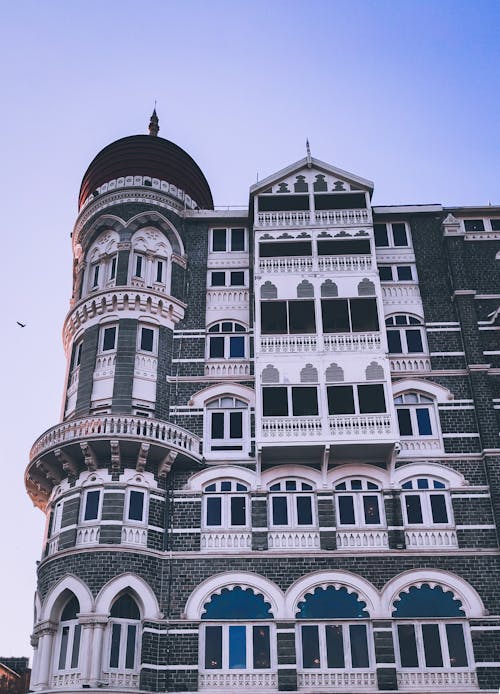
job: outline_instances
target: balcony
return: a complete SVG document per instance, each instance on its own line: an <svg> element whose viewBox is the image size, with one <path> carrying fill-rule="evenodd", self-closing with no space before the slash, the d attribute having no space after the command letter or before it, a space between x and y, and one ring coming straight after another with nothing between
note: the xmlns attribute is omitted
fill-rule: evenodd
<svg viewBox="0 0 500 694"><path fill-rule="evenodd" d="M429 437L421 438L409 438L407 439L401 438L400 442L401 446L400 456L424 456L429 454L442 452L442 444L440 438Z"/></svg>
<svg viewBox="0 0 500 694"><path fill-rule="evenodd" d="M101 680L105 686L107 686L118 689L122 688L133 689L139 689L140 675L129 671L113 671L111 672L103 672Z"/></svg>
<svg viewBox="0 0 500 694"><path fill-rule="evenodd" d="M380 352L382 348L381 332L371 332L369 333L345 333L305 334L301 335L295 334L261 335L259 352L263 354L277 354L319 352Z"/></svg>
<svg viewBox="0 0 500 694"><path fill-rule="evenodd" d="M322 672L320 671L313 671L309 672L299 672L297 676L298 690L320 691L324 690L331 691L335 690L346 691L361 691L365 689L370 690L377 688L377 681L375 672L369 671L337 671Z"/></svg>
<svg viewBox="0 0 500 694"><path fill-rule="evenodd" d="M369 255L336 255L334 256L302 257L270 257L260 258L259 263L259 270L261 274L272 273L295 273L300 274L306 272L366 272L372 270L372 257Z"/></svg>
<svg viewBox="0 0 500 694"><path fill-rule="evenodd" d="M199 691L208 690L224 690L232 692L241 689L248 691L259 691L266 690L277 691L278 681L277 674L269 672L252 672L240 671L224 672L213 671L199 673Z"/></svg>
<svg viewBox="0 0 500 694"><path fill-rule="evenodd" d="M88 545L99 544L100 531L100 527L97 523L96 525L86 526L81 527L77 529L76 544L77 546L84 545Z"/></svg>
<svg viewBox="0 0 500 694"><path fill-rule="evenodd" d="M247 531L231 532L203 531L201 535L201 549L208 551L236 551L251 550L251 532Z"/></svg>
<svg viewBox="0 0 500 694"><path fill-rule="evenodd" d="M391 418L389 414L361 414L357 415L333 415L328 418L330 433L335 439L350 439L362 437L368 437L372 438L389 436L393 433L392 428Z"/></svg>
<svg viewBox="0 0 500 694"><path fill-rule="evenodd" d="M260 352L268 354L293 353L299 353L316 352L318 349L319 336L315 334L295 335L284 334L282 335L261 335L260 340Z"/></svg>
<svg viewBox="0 0 500 694"><path fill-rule="evenodd" d="M254 226L257 228L285 228L308 227L339 227L363 225L371 224L371 215L368 209L355 209L351 210L327 210L314 212L309 210L301 211L282 211L258 212Z"/></svg>
<svg viewBox="0 0 500 694"><path fill-rule="evenodd" d="M462 689L466 690L478 688L477 677L475 672L469 671L447 670L419 671L397 672L397 676L398 688L404 690L413 690L423 691L443 689L454 693Z"/></svg>
<svg viewBox="0 0 500 694"><path fill-rule="evenodd" d="M371 332L369 333L331 333L323 335L324 345L325 351L357 352L364 351L382 351L381 334L378 332Z"/></svg>
<svg viewBox="0 0 500 694"><path fill-rule="evenodd" d="M128 526L124 525L122 528L121 544L136 546L147 546L147 530L144 528L132 526Z"/></svg>
<svg viewBox="0 0 500 694"><path fill-rule="evenodd" d="M420 529L416 530L405 530L405 543L407 549L430 549L457 548L458 544L457 536L454 529Z"/></svg>
<svg viewBox="0 0 500 694"><path fill-rule="evenodd" d="M345 549L350 550L355 550L388 549L388 534L386 530L376 530L372 529L356 530L337 530L336 537L337 549L341 550Z"/></svg>
<svg viewBox="0 0 500 694"><path fill-rule="evenodd" d="M52 686L55 688L59 688L72 689L76 688L80 689L81 687L80 680L81 682L81 673L73 671L53 675L52 680Z"/></svg>
<svg viewBox="0 0 500 694"><path fill-rule="evenodd" d="M273 530L268 532L268 545L269 549L280 550L316 550L320 549L320 535L318 530L293 530Z"/></svg>
<svg viewBox="0 0 500 694"><path fill-rule="evenodd" d="M323 438L323 429L322 422L320 417L262 417L262 438L299 438L310 437L315 439L319 439Z"/></svg>

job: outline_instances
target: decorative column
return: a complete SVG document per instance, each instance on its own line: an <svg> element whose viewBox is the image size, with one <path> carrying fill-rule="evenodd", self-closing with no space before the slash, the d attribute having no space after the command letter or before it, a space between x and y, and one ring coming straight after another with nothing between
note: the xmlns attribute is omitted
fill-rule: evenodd
<svg viewBox="0 0 500 694"><path fill-rule="evenodd" d="M39 636L38 647L38 652L39 656L38 663L38 685L42 688L48 688L51 668L51 664L53 657L53 642L57 627L54 623L47 621L40 624L37 631Z"/></svg>
<svg viewBox="0 0 500 694"><path fill-rule="evenodd" d="M374 621L373 624L376 667L378 689L382 691L392 691L398 689L392 626L390 621Z"/></svg>
<svg viewBox="0 0 500 694"><path fill-rule="evenodd" d="M294 623L277 623L276 627L277 637L278 684L278 691L297 691L297 675L295 637L295 627Z"/></svg>
<svg viewBox="0 0 500 694"><path fill-rule="evenodd" d="M93 615L93 634L90 665L89 683L93 686L97 686L97 684L102 678L102 655L104 631L108 622L108 615Z"/></svg>
<svg viewBox="0 0 500 694"><path fill-rule="evenodd" d="M90 673L92 653L92 638L94 615L90 615L80 614L78 618L82 630L80 646L79 661L79 667L81 675L81 684L88 684L90 677Z"/></svg>

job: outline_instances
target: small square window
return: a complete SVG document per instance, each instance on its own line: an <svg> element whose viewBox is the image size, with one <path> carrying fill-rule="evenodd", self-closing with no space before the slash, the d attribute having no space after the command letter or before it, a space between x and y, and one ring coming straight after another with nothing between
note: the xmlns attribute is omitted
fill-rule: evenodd
<svg viewBox="0 0 500 694"><path fill-rule="evenodd" d="M245 233L243 228L232 228L231 231L231 251L245 251Z"/></svg>
<svg viewBox="0 0 500 694"><path fill-rule="evenodd" d="M500 219L491 219L490 221L491 225L491 229L494 231L500 231Z"/></svg>
<svg viewBox="0 0 500 694"><path fill-rule="evenodd" d="M217 286L217 287L221 286L221 287L225 286L225 272L212 272L211 275L211 286Z"/></svg>
<svg viewBox="0 0 500 694"><path fill-rule="evenodd" d="M399 247L404 246L408 246L408 239L407 234L406 227L404 223L392 223L392 229L394 242L394 246Z"/></svg>
<svg viewBox="0 0 500 694"><path fill-rule="evenodd" d="M212 250L215 252L226 251L226 229L213 229L212 234Z"/></svg>
<svg viewBox="0 0 500 694"><path fill-rule="evenodd" d="M413 279L412 274L412 270L411 266L398 266L396 267L397 271L397 274L398 280L403 281L410 281Z"/></svg>
<svg viewBox="0 0 500 694"><path fill-rule="evenodd" d="M374 228L375 246L378 247L388 247L389 243L387 229L387 224L374 224Z"/></svg>
<svg viewBox="0 0 500 694"><path fill-rule="evenodd" d="M153 352L154 336L154 330L147 328L141 328L141 337L140 348L142 351Z"/></svg>
<svg viewBox="0 0 500 694"><path fill-rule="evenodd" d="M379 276L381 281L392 281L393 276L392 275L392 267L390 266L379 266L378 271L379 269Z"/></svg>
<svg viewBox="0 0 500 694"><path fill-rule="evenodd" d="M225 337L211 337L210 339L209 358L224 358L224 347Z"/></svg>
<svg viewBox="0 0 500 694"><path fill-rule="evenodd" d="M109 351L115 349L116 339L116 327L110 327L104 329L103 334L103 338L102 351Z"/></svg>
<svg viewBox="0 0 500 694"><path fill-rule="evenodd" d="M230 274L230 285L233 286L244 286L245 282L244 279L244 272L242 271L232 271Z"/></svg>
<svg viewBox="0 0 500 694"><path fill-rule="evenodd" d="M464 227L466 231L484 231L484 223L482 219L468 219L464 221Z"/></svg>

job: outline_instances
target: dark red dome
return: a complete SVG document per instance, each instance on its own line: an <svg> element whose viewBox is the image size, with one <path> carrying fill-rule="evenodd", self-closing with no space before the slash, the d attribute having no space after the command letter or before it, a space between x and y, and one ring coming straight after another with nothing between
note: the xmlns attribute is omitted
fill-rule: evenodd
<svg viewBox="0 0 500 694"><path fill-rule="evenodd" d="M213 199L207 180L196 162L182 149L175 144L163 138L150 135L134 135L117 140L100 151L89 166L83 178L79 195L79 210L90 194L103 184L118 178L132 175L137 176L148 176L172 183L186 193L203 209L213 209Z"/></svg>

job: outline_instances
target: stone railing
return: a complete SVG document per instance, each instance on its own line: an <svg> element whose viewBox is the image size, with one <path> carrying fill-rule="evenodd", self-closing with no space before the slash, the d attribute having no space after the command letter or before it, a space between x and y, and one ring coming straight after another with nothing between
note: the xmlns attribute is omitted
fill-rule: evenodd
<svg viewBox="0 0 500 694"><path fill-rule="evenodd" d="M205 375L215 378L236 378L250 375L250 364L248 360L242 361L228 359L217 361L212 360L205 364Z"/></svg>
<svg viewBox="0 0 500 694"><path fill-rule="evenodd" d="M418 357L402 356L390 357L390 367L391 371L404 373L413 372L428 372L431 368L431 363L429 357L423 356Z"/></svg>
<svg viewBox="0 0 500 694"><path fill-rule="evenodd" d="M376 689L376 672L366 671L346 672L348 671L331 672L312 671L310 672L298 672L297 679L298 688L307 689L313 691L324 689L333 690L342 690L357 691L365 689Z"/></svg>
<svg viewBox="0 0 500 694"><path fill-rule="evenodd" d="M237 289L228 287L226 288L208 289L206 294L207 304L207 308L243 308L248 306L249 302L249 289Z"/></svg>
<svg viewBox="0 0 500 694"><path fill-rule="evenodd" d="M354 332L352 333L324 333L323 338L325 351L357 352L362 351L381 351L381 335L379 332L359 333Z"/></svg>
<svg viewBox="0 0 500 694"><path fill-rule="evenodd" d="M101 682L105 683L108 686L115 688L130 688L139 689L140 675L129 671L111 671L109 672L103 672L101 678Z"/></svg>
<svg viewBox="0 0 500 694"><path fill-rule="evenodd" d="M296 273L312 271L313 267L313 261L312 257L267 257L259 259L259 268L260 272L264 273L268 272L273 273Z"/></svg>
<svg viewBox="0 0 500 694"><path fill-rule="evenodd" d="M386 530L371 530L337 530L336 537L337 549L386 549L389 547L388 542L388 534Z"/></svg>
<svg viewBox="0 0 500 694"><path fill-rule="evenodd" d="M259 263L259 271L262 273L298 273L315 271L324 272L364 272L372 269L372 259L370 255L345 255L347 256L335 255L337 256L301 257L270 257L260 258Z"/></svg>
<svg viewBox="0 0 500 694"><path fill-rule="evenodd" d="M454 548L458 547L458 543L456 531L452 529L425 529L420 530L406 530L405 533L406 548L431 549Z"/></svg>
<svg viewBox="0 0 500 694"><path fill-rule="evenodd" d="M113 353L108 353L97 355L95 365L93 377L95 378L108 378L114 376L116 359L116 352L111 352Z"/></svg>
<svg viewBox="0 0 500 694"><path fill-rule="evenodd" d="M147 546L147 531L145 528L141 528L132 526L123 526L121 540L122 544L136 545L141 546Z"/></svg>
<svg viewBox="0 0 500 694"><path fill-rule="evenodd" d="M76 545L98 544L100 535L100 525L91 525L78 528L76 538Z"/></svg>
<svg viewBox="0 0 500 694"><path fill-rule="evenodd" d="M274 530L268 532L268 545L269 549L285 549L283 550L296 549L304 550L306 549L315 550L320 548L320 535L318 531L314 530Z"/></svg>
<svg viewBox="0 0 500 694"><path fill-rule="evenodd" d="M277 690L278 682L277 674L269 672L251 672L245 671L233 672L226 672L213 671L209 672L201 672L199 675L199 690L212 689L224 689L234 691L239 689L248 690L275 689Z"/></svg>
<svg viewBox="0 0 500 694"><path fill-rule="evenodd" d="M330 432L332 436L354 438L360 436L386 436L392 434L391 418L389 414L364 414L362 415L332 415L328 417Z"/></svg>
<svg viewBox="0 0 500 694"><path fill-rule="evenodd" d="M321 437L322 433L322 423L320 417L264 417L262 420L262 436L265 438L279 438L298 437L302 436L307 437Z"/></svg>
<svg viewBox="0 0 500 694"><path fill-rule="evenodd" d="M74 441L89 439L125 438L163 445L188 454L197 459L201 459L200 448L200 439L195 435L173 424L155 419L136 416L110 415L105 415L101 417L89 417L63 422L53 427L40 436L33 446L30 452L30 461L49 450Z"/></svg>
<svg viewBox="0 0 500 694"><path fill-rule="evenodd" d="M305 226L341 226L364 225L371 223L371 217L370 212L366 209L355 209L351 210L326 210L313 212L308 210L302 211L282 211L258 212L255 222L255 227L259 228L280 227L286 227L291 228Z"/></svg>
<svg viewBox="0 0 500 694"><path fill-rule="evenodd" d="M335 272L345 272L368 271L372 269L372 257L369 255L354 255L340 256L318 256L318 271Z"/></svg>
<svg viewBox="0 0 500 694"><path fill-rule="evenodd" d="M421 453L424 454L434 451L440 451L442 448L441 442L439 438L428 437L422 438L400 439L401 451L401 455L416 455Z"/></svg>
<svg viewBox="0 0 500 694"><path fill-rule="evenodd" d="M71 688L76 687L80 688L80 682L81 676L80 672L67 672L53 675L52 680L52 686L55 688Z"/></svg>
<svg viewBox="0 0 500 694"><path fill-rule="evenodd" d="M59 543L59 536L57 535L49 540L47 544L47 556L51 556L57 552L58 551Z"/></svg>
<svg viewBox="0 0 500 694"><path fill-rule="evenodd" d="M201 549L209 551L228 550L251 550L251 532L247 531L241 532L231 532L203 531L201 535Z"/></svg>
<svg viewBox="0 0 500 694"><path fill-rule="evenodd" d="M416 689L420 690L439 689L444 689L454 693L459 689L478 688L476 673L471 671L445 670L447 671L401 671L397 673L398 688L403 689Z"/></svg>
<svg viewBox="0 0 500 694"><path fill-rule="evenodd" d="M78 387L79 377L79 373L80 367L76 366L71 372L69 378L67 392L67 396L69 397L75 393Z"/></svg>
<svg viewBox="0 0 500 694"><path fill-rule="evenodd" d="M391 299L395 300L408 299L415 299L420 298L420 293L418 284L414 282L410 283L399 282L395 283L382 283L382 295L384 302Z"/></svg>
<svg viewBox="0 0 500 694"><path fill-rule="evenodd" d="M152 355L136 354L135 358L134 375L138 377L142 377L151 379L155 379L157 375L157 367L158 361L157 357Z"/></svg>
<svg viewBox="0 0 500 694"><path fill-rule="evenodd" d="M260 337L260 352L265 353L285 353L308 352L317 351L318 339L317 334L308 334L306 335L266 335Z"/></svg>

